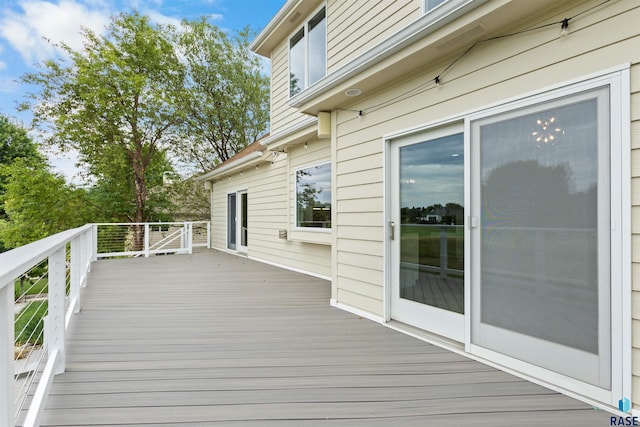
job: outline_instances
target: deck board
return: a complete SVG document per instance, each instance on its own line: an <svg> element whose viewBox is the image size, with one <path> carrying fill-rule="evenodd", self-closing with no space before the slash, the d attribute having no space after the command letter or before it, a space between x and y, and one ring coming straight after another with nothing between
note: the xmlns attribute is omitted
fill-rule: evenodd
<svg viewBox="0 0 640 427"><path fill-rule="evenodd" d="M326 281L215 251L205 251L189 256L168 256L139 259L107 260L94 264L88 287L83 290L83 307L68 332L67 370L54 380L42 426L202 426L215 425L248 426L392 426L441 425L489 426L564 425L598 426L609 425L609 414L580 402L472 360L329 306L330 286Z"/></svg>

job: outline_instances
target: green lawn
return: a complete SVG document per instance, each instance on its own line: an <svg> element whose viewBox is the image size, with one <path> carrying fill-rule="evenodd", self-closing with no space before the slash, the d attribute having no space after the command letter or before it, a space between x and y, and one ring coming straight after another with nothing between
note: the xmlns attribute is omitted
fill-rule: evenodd
<svg viewBox="0 0 640 427"><path fill-rule="evenodd" d="M40 345L43 343L43 322L42 318L47 314L48 306L48 302L46 301L34 301L30 303L19 313L15 315L15 325L14 329L15 333L15 345L20 346L29 343L29 344Z"/></svg>
<svg viewBox="0 0 640 427"><path fill-rule="evenodd" d="M48 280L45 276L44 278L37 279L34 284L31 280L24 280L22 285L23 289L21 286L20 280L16 280L14 283L14 299L16 300L24 294L28 295L32 295L45 294L48 292Z"/></svg>
<svg viewBox="0 0 640 427"><path fill-rule="evenodd" d="M431 225L403 224L401 227L401 259L405 262L412 262L435 267L440 267L441 257L440 251L443 238L446 239L448 268L462 270L464 269L464 231L463 227L459 227ZM444 236L442 236L442 230L446 230Z"/></svg>

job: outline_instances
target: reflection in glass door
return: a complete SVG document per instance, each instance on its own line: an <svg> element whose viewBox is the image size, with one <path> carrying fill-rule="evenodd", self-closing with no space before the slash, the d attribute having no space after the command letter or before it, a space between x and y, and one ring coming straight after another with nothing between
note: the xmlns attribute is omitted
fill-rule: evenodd
<svg viewBox="0 0 640 427"><path fill-rule="evenodd" d="M229 249L236 250L236 238L237 232L236 225L237 217L236 212L237 208L236 193L230 193L227 197L227 246Z"/></svg>
<svg viewBox="0 0 640 427"><path fill-rule="evenodd" d="M392 187L397 193L397 203L394 209L394 218L399 221L398 236L392 243L394 276L397 286L392 289L392 317L402 321L459 341L464 339L465 290L464 285L464 139L461 133L441 135L431 132L432 138L412 139L401 141L392 146Z"/></svg>
<svg viewBox="0 0 640 427"><path fill-rule="evenodd" d="M240 197L239 199L240 207L239 205L240 217L240 227L239 231L240 235L239 240L240 244L238 250L241 252L247 252L248 240L248 196L246 191L238 193Z"/></svg>

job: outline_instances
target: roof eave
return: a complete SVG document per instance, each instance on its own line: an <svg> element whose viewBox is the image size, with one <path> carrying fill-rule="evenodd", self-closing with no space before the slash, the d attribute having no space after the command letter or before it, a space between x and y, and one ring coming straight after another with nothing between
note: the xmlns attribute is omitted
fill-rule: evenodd
<svg viewBox="0 0 640 427"><path fill-rule="evenodd" d="M196 181L200 182L203 181L209 181L222 175L226 174L249 164L258 159L262 159L263 151L256 151L245 156L233 162L219 167L211 171L196 178Z"/></svg>
<svg viewBox="0 0 640 427"><path fill-rule="evenodd" d="M273 50L297 28L308 15L325 0L288 0L274 17L249 45L250 50L264 57L270 57Z"/></svg>

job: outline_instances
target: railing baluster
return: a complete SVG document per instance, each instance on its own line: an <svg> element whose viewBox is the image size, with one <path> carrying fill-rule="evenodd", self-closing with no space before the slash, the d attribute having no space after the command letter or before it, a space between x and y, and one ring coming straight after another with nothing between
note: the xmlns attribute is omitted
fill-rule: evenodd
<svg viewBox="0 0 640 427"><path fill-rule="evenodd" d="M13 292L14 286L12 282L4 286L0 287L0 348L6 351L0 351L0 425L5 426L10 426L14 424L14 406L15 402L14 393L14 361L13 357L14 339L14 296Z"/></svg>

